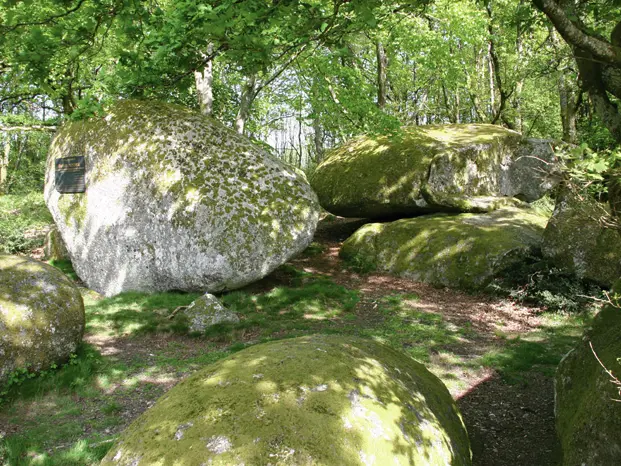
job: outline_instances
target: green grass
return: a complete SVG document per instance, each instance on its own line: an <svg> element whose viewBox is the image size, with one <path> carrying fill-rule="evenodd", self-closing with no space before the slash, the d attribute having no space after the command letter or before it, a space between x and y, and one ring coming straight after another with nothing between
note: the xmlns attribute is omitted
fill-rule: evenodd
<svg viewBox="0 0 621 466"><path fill-rule="evenodd" d="M158 293L152 294L133 292L126 292L111 298L99 299L87 296L84 302L88 309L88 316L86 328L87 332L109 336L128 335L137 335L146 333L175 331L180 332L187 332L187 323L180 317L171 320L167 318L177 306L187 306L201 295L196 293Z"/></svg>
<svg viewBox="0 0 621 466"><path fill-rule="evenodd" d="M44 235L35 232L53 223L51 216L45 204L42 193L31 193L24 195L0 195L0 253L9 254L29 251L43 245Z"/></svg>
<svg viewBox="0 0 621 466"><path fill-rule="evenodd" d="M84 289L88 333L104 340L103 348L111 353L102 355L92 345L82 344L72 363L12 388L0 410L0 415L21 427L20 432L0 440L0 463L12 466L33 465L95 465L105 454L118 432L125 424L127 406L147 400L155 400L165 392L169 380L174 380L256 343L316 333L334 333L367 337L404 350L422 362L442 379L450 389L463 389L462 374L479 374L488 368L496 369L509 381L519 381L523 372L536 370L550 375L561 357L579 338L588 316L551 314L544 317L540 329L517 338L499 330L493 344L481 338L468 321L458 323L422 307L417 295L409 293L394 293L379 297L370 297L337 284L328 277L302 271L288 265L280 268L278 274L281 285L260 291L242 290L226 293L220 297L224 304L239 315L240 323L215 326L204 336L187 336L187 325L180 313L172 321L166 317L178 306L187 305L200 295L189 293L125 293L108 299ZM67 263L55 263L57 267L71 276L72 270ZM132 354L124 354L124 348L133 343Z"/></svg>

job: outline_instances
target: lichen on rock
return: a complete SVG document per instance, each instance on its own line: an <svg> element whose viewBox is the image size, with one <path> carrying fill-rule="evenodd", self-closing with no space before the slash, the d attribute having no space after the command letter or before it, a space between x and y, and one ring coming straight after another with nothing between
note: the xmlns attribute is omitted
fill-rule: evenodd
<svg viewBox="0 0 621 466"><path fill-rule="evenodd" d="M387 223L370 223L357 230L343 245L340 254L347 262L362 257L373 262L377 270L437 285L467 289L479 289L488 284L495 274L540 246L542 234L548 218L529 209L507 208L484 214L463 214L455 215L443 214L429 215L399 220Z"/></svg>
<svg viewBox="0 0 621 466"><path fill-rule="evenodd" d="M588 194L580 195L564 188L557 197L554 211L543 235L542 254L560 269L581 278L590 280L604 286L610 287L621 275L621 236L617 230L603 227L599 219L609 217L609 211L606 205L602 204L591 198Z"/></svg>
<svg viewBox="0 0 621 466"><path fill-rule="evenodd" d="M471 457L468 436L457 408L447 389L437 377L407 355L375 342L351 337L317 335L262 344L246 349L199 371L174 387L128 427L102 461L101 466L132 466L178 464L186 466L260 464L303 465L431 464L470 465Z"/></svg>
<svg viewBox="0 0 621 466"><path fill-rule="evenodd" d="M84 334L85 318L83 300L77 287L60 271L46 264L21 256L0 255L0 387L12 372L19 369L27 369L34 372L47 369L54 363L59 364L67 360L76 349Z"/></svg>
<svg viewBox="0 0 621 466"><path fill-rule="evenodd" d="M607 466L621 463L621 402L615 401L621 398L618 388L606 370L612 371L617 377L621 372L621 309L610 304L599 313L579 344L564 357L558 367L555 379L555 404L556 424L563 451L563 465L569 466L586 464L590 466ZM616 294L621 292L621 281L615 287ZM596 360L596 355L600 360L606 369Z"/></svg>
<svg viewBox="0 0 621 466"><path fill-rule="evenodd" d="M128 100L113 105L105 118L69 123L62 128L54 139L49 153L46 180L46 201L67 247L76 272L92 289L111 296L124 291L164 291L168 290L215 291L238 288L263 277L311 243L319 214L317 198L302 174L274 158L248 140L216 121L184 107L157 102ZM54 159L74 155L83 155L86 159L86 192L82 194L59 194L54 188Z"/></svg>
<svg viewBox="0 0 621 466"><path fill-rule="evenodd" d="M187 308L183 310L183 314L188 320L189 331L201 333L206 331L211 326L223 323L235 323L239 322L239 318L236 314L225 307L222 304L214 295L207 293L191 303Z"/></svg>
<svg viewBox="0 0 621 466"><path fill-rule="evenodd" d="M545 175L556 160L549 141L522 138L520 134L494 125L477 124L459 125L434 125L403 128L401 133L395 136L359 137L331 151L312 175L311 182L323 207L334 214L350 217L381 218L439 212L484 212L519 203L512 196L530 202L542 196L554 183Z"/></svg>
<svg viewBox="0 0 621 466"><path fill-rule="evenodd" d="M52 260L58 261L59 260L70 260L69 254L67 250L63 240L57 228L55 226L47 233L44 244L44 254L45 260L51 261Z"/></svg>

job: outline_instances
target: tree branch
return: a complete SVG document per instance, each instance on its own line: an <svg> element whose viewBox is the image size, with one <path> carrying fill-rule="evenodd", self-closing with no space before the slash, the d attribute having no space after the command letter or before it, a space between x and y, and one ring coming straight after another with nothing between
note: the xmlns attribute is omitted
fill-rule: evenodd
<svg viewBox="0 0 621 466"><path fill-rule="evenodd" d="M567 43L591 53L593 57L606 63L612 64L617 66L621 65L621 49L614 46L610 43L587 34L569 19L566 13L555 0L532 0L533 4L548 17L558 31Z"/></svg>
<svg viewBox="0 0 621 466"><path fill-rule="evenodd" d="M38 125L14 126L4 126L0 125L0 133L4 132L23 131L21 132L29 131L33 131L52 132L50 133L56 132L57 128L56 126Z"/></svg>

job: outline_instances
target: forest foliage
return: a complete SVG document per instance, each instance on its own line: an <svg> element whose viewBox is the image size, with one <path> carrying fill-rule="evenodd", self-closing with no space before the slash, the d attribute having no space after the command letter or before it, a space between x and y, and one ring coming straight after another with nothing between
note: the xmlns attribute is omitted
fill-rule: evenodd
<svg viewBox="0 0 621 466"><path fill-rule="evenodd" d="M107 103L120 98L155 98L197 108L271 148L288 161L307 167L316 164L329 148L357 134L392 132L402 125L419 124L485 122L499 124L531 136L581 143L595 152L614 148L621 139L621 115L618 108L621 86L621 5L615 0L568 2L561 0L411 0L407 1L349 0L155 0L144 2L133 0L1 0L0 5L0 142L10 146L8 173L33 164L42 157L41 139L49 139L51 132L34 137L23 130L39 124L54 125L67 118L76 119L97 115Z"/></svg>

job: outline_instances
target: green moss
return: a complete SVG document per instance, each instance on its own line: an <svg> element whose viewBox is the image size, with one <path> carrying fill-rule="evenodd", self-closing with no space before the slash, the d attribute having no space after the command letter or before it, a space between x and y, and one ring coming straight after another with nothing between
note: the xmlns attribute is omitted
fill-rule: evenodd
<svg viewBox="0 0 621 466"><path fill-rule="evenodd" d="M440 214L400 220L390 223L377 223L364 225L342 245L341 256L347 261L357 256L365 256L376 263L379 270L435 284L470 289L477 289L485 286L492 278L494 274L533 248L538 246L547 218L527 210L513 209L502 209L486 215L465 214L457 215Z"/></svg>
<svg viewBox="0 0 621 466"><path fill-rule="evenodd" d="M53 363L62 363L74 351L81 340L85 325L84 306L80 293L64 274L51 266L24 257L0 255L0 383L15 369L27 368L33 371L48 369Z"/></svg>
<svg viewBox="0 0 621 466"><path fill-rule="evenodd" d="M608 287L621 275L621 237L616 230L601 227L600 220L609 218L609 212L606 205L597 202L586 194L579 197L565 190L558 198L554 213L544 233L543 254L566 273L574 274L580 278L587 279Z"/></svg>
<svg viewBox="0 0 621 466"><path fill-rule="evenodd" d="M149 410L131 425L104 459L102 465L152 464L182 463L187 465L212 464L323 464L360 465L372 460L404 464L471 464L468 437L454 402L444 385L421 365L404 354L370 341L336 336L312 336L258 345L244 350L201 370L172 389Z"/></svg>
<svg viewBox="0 0 621 466"><path fill-rule="evenodd" d="M618 464L621 459L621 403L614 401L621 398L618 387L596 359L593 350L604 366L616 375L621 372L620 362L621 354L621 309L609 305L595 318L592 328L588 330L580 344L566 356L559 366L556 377L556 413L557 429L563 448L564 464L570 465L577 464L602 465ZM621 290L621 286L617 286L617 290Z"/></svg>
<svg viewBox="0 0 621 466"><path fill-rule="evenodd" d="M449 202L455 197L494 195L497 182L495 173L504 156L518 144L520 134L492 125L444 125L437 126L405 127L398 136L360 137L330 152L311 177L311 184L318 194L321 205L329 211L344 216L372 218L447 210L469 209L467 205L459 205ZM477 174L473 177L471 166L475 166ZM487 210L495 208L491 204Z"/></svg>

